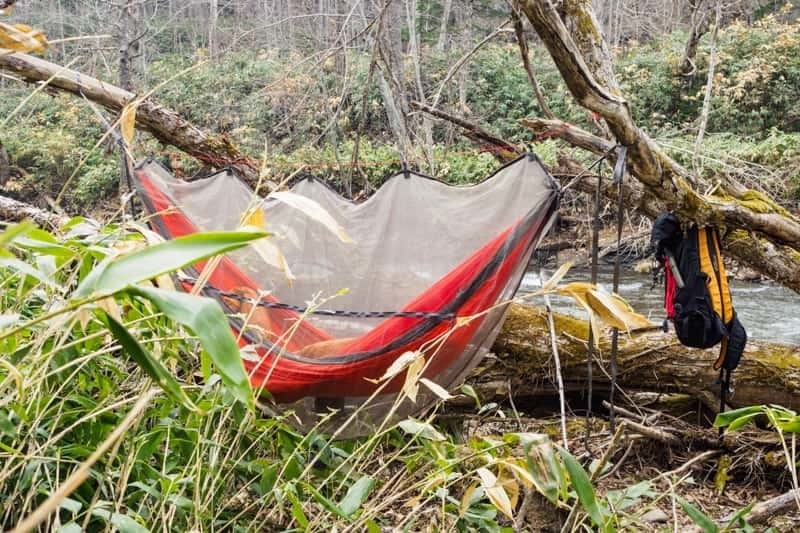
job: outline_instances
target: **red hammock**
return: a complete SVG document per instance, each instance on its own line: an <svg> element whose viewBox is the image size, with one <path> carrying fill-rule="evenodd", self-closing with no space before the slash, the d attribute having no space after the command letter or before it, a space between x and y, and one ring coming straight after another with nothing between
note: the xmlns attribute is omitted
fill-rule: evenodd
<svg viewBox="0 0 800 533"><path fill-rule="evenodd" d="M552 220L556 207L556 188L547 177L548 192L532 209L487 241L464 260L402 307L399 311L426 313L422 316L391 316L354 338L330 357L311 359L297 354L303 347L335 338L321 327L317 327L293 310L267 307L273 336L282 339L273 343L260 339L246 328L241 333L241 346L252 345L260 356L259 361L243 360L255 387L265 387L278 403L290 403L305 397L322 398L361 398L371 395L381 385L375 382L400 355L408 351L423 350L429 362L423 375L446 386L470 369L491 344L502 321L506 306L503 302L513 295L540 235ZM166 238L176 238L200 230L166 189L165 169L152 162L145 162L137 167L135 174L136 186L145 205L152 214L151 225ZM209 277L205 294L219 298L219 292L230 292L242 287L258 290L262 285L253 279L229 257L224 257ZM381 394L396 393L404 383L402 372L381 390ZM241 320L232 318L232 327L237 333L243 330ZM529 156L521 159L541 170L539 161ZM200 273L205 266L203 262L188 270ZM184 289L191 290L191 282L183 281ZM267 295L265 302L277 302L276 298Z"/></svg>

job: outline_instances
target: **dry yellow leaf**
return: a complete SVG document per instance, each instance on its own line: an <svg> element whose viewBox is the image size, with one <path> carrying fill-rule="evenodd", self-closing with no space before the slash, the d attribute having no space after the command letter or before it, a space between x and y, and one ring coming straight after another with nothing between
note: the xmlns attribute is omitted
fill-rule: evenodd
<svg viewBox="0 0 800 533"><path fill-rule="evenodd" d="M460 511L460 516L464 516L468 510L470 506L473 495L478 487L478 483L474 483L467 489L463 495L461 500Z"/></svg>
<svg viewBox="0 0 800 533"><path fill-rule="evenodd" d="M499 485L496 477L492 472L487 469L482 467L477 469L477 473L481 481L482 486L486 495L494 506L513 521L513 509L508 495L503 487Z"/></svg>
<svg viewBox="0 0 800 533"><path fill-rule="evenodd" d="M421 378L420 382L426 386L433 393L442 400L446 401L451 399L452 395L444 388L438 384L432 381L427 378Z"/></svg>
<svg viewBox="0 0 800 533"><path fill-rule="evenodd" d="M425 365L425 358L421 356L411 362L407 370L404 384L401 392L415 404L419 388L419 379L422 371Z"/></svg>
<svg viewBox="0 0 800 533"><path fill-rule="evenodd" d="M246 211L242 218L242 226L252 226L266 231L266 223L263 210L258 205Z"/></svg>
<svg viewBox="0 0 800 533"><path fill-rule="evenodd" d="M644 329L654 325L651 321L642 315L635 312L629 304L617 294L612 294L594 285L584 282L573 282L558 287L557 292L574 298L577 302L589 312L593 330L598 332L596 320L601 321L610 327L614 327L628 332L639 329Z"/></svg>
<svg viewBox="0 0 800 533"><path fill-rule="evenodd" d="M504 489L508 497L511 509L515 509L519 500L520 489L519 484L512 471L501 464L498 467L497 484Z"/></svg>
<svg viewBox="0 0 800 533"><path fill-rule="evenodd" d="M123 140L129 145L132 144L135 132L135 121L138 102L135 100L125 105L123 109L120 120L120 129Z"/></svg>
<svg viewBox="0 0 800 533"><path fill-rule="evenodd" d="M117 321L122 322L122 318L119 307L117 303L113 297L108 297L97 301L96 305Z"/></svg>
<svg viewBox="0 0 800 533"><path fill-rule="evenodd" d="M13 25L0 22L0 48L4 48L20 52L44 52L47 45L47 40L43 33L39 30L34 29L27 25L23 24L15 24Z"/></svg>

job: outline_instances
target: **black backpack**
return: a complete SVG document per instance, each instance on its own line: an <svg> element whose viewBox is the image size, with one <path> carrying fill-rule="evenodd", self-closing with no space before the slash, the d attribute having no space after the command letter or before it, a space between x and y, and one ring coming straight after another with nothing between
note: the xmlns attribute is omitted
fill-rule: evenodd
<svg viewBox="0 0 800 533"><path fill-rule="evenodd" d="M728 379L722 382L729 385L731 371L738 366L747 341L747 335L734 310L726 273L722 258L719 235L716 227L700 227L693 223L684 233L678 218L674 214L664 213L657 218L653 227L651 239L660 268L665 274L665 303L668 319L673 322L678 339L686 346L698 348L708 348L721 344L720 354L715 363L714 368L728 373Z"/></svg>

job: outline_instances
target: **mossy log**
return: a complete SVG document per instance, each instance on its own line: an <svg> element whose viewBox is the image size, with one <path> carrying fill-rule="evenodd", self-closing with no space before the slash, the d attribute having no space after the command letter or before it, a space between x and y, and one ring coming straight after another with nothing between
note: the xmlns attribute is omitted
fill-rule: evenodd
<svg viewBox="0 0 800 533"><path fill-rule="evenodd" d="M554 370L545 311L540 308L514 304L511 308L502 330L494 346L494 356L484 359L468 380L486 400L506 400L510 393L514 398L552 396L556 394ZM716 381L718 374L712 367L718 353L718 349L700 350L687 348L679 344L673 333L649 331L631 335L621 335L618 356L618 386L627 391L639 390L688 394L713 405L719 391ZM733 392L728 403L735 407L767 403L777 403L795 409L800 408L800 347L761 341L750 340L740 365L733 373ZM558 345L565 388L569 392L580 392L586 388L587 380L586 350L589 327L586 321L556 313L554 317L557 331ZM606 336L601 340L598 358L605 362L605 370L596 362L593 368L593 385L596 390L608 390L610 386L607 370L610 351L610 338Z"/></svg>

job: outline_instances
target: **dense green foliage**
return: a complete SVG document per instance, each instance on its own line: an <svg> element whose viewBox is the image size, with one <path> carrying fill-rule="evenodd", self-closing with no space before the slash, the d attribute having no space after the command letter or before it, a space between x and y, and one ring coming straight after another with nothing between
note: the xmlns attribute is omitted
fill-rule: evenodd
<svg viewBox="0 0 800 533"><path fill-rule="evenodd" d="M171 291L162 279L156 289L143 280L246 243L264 234L246 232L203 234L146 247L139 231L110 226L100 230L76 218L54 235L28 226L6 226L0 236L0 353L0 389L3 401L0 405L0 527L9 528L49 501L55 501L54 513L45 515L44 529L61 531L98 530L111 525L123 532L210 530L282 530L331 531L333 527L377 531L383 526L493 532L512 531L514 511L525 487L538 492L556 508L576 507L576 523L591 523L606 532L637 521L662 497L647 480L628 488L596 494L587 472L571 454L552 445L545 434L518 433L460 441L441 432L425 421L411 419L385 423L376 435L358 440L334 441L314 430L302 435L290 426L291 414L269 416L254 408L248 384L241 381L242 363L226 318L213 300ZM74 477L83 464L88 477L67 494L58 494ZM194 326L204 314L202 331Z"/></svg>

